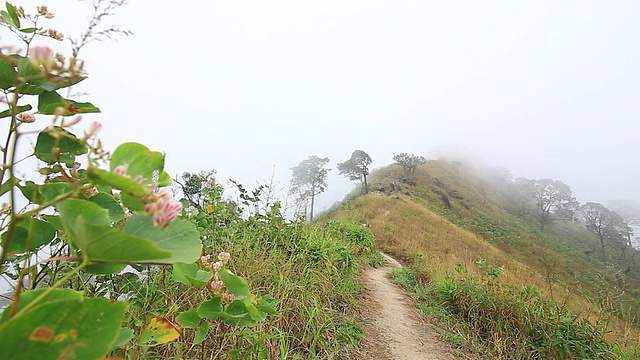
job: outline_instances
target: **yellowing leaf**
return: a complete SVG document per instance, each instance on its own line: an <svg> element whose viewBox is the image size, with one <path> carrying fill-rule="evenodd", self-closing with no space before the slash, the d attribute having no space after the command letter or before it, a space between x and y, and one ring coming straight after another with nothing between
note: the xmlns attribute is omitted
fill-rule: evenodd
<svg viewBox="0 0 640 360"><path fill-rule="evenodd" d="M155 317L148 324L141 337L141 343L148 343L151 345L155 345L167 343L177 339L181 336L182 328L163 317Z"/></svg>

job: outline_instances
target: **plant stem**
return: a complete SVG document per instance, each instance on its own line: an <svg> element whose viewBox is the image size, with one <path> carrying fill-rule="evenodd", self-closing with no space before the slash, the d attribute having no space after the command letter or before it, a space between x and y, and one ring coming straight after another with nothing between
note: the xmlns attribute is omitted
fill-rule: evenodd
<svg viewBox="0 0 640 360"><path fill-rule="evenodd" d="M82 263L67 274L37 297L15 314L10 314L10 319L14 319L24 314L37 303L48 295L54 290L58 288L65 282L75 275L89 263L89 258L86 256L84 256ZM18 303L14 303L12 307L12 312L14 312L17 308Z"/></svg>

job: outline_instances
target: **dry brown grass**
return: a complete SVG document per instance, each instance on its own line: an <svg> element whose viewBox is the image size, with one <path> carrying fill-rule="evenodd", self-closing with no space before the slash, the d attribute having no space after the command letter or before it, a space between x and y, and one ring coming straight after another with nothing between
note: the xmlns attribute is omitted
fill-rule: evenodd
<svg viewBox="0 0 640 360"><path fill-rule="evenodd" d="M640 334L637 328L612 316L594 302L582 295L595 293L593 283L587 284L576 275L593 270L585 259L572 257L569 253L552 249L543 234L537 232L535 225L529 225L505 211L500 199L501 194L484 190L478 178L463 171L456 174L446 161L431 161L419 168L411 179L416 183L414 187L397 181L403 175L400 166L392 165L370 175L372 188L384 186L389 190L391 181L402 187L397 193L374 193L352 200L330 215L332 219L366 222L376 237L377 247L394 255L408 263L425 262L430 274L422 274L426 278L439 278L455 272L457 265L464 264L470 275L481 276L483 270L477 263L480 258L492 266L505 268L500 274L500 281L517 287L532 286L543 291L545 298L566 304L568 309L593 322L609 319L609 339L618 341L637 340ZM506 230L513 241L490 241L445 219L444 212L464 221L477 218L480 213ZM453 189L464 200L451 199L451 208L444 208L438 192L450 195ZM434 185L436 178L446 186ZM597 286L606 287L606 280ZM438 210L439 214L430 209Z"/></svg>

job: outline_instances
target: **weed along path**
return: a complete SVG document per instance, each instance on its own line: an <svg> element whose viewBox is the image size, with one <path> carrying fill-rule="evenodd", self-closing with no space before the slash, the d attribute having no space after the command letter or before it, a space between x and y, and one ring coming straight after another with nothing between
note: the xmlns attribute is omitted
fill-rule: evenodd
<svg viewBox="0 0 640 360"><path fill-rule="evenodd" d="M437 360L454 359L452 353L446 345L438 341L422 319L420 312L413 306L404 291L394 284L388 276L392 268L401 266L396 260L382 253L387 262L384 267L368 269L363 275L365 290L365 295L363 301L363 319L365 330L365 337L361 351L361 359L390 360L416 360L420 359Z"/></svg>

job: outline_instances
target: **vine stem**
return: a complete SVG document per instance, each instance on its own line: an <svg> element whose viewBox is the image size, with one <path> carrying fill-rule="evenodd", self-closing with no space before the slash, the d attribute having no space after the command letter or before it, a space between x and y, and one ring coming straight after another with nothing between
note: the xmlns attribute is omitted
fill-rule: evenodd
<svg viewBox="0 0 640 360"><path fill-rule="evenodd" d="M75 275L82 269L89 264L89 259L87 256L83 256L83 260L82 263L67 274L50 287L48 288L41 294L17 312L17 303L13 306L10 315L10 319L14 319L24 314L36 304L48 295L54 290L58 288L65 282Z"/></svg>

